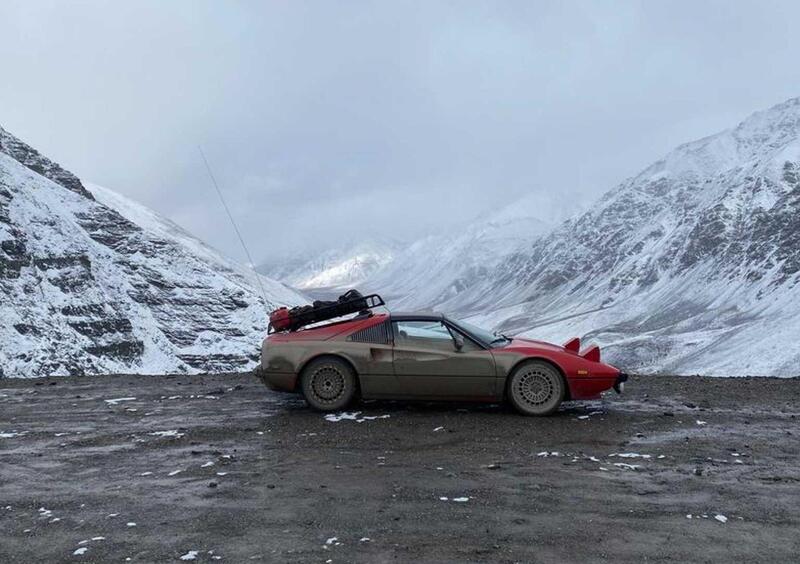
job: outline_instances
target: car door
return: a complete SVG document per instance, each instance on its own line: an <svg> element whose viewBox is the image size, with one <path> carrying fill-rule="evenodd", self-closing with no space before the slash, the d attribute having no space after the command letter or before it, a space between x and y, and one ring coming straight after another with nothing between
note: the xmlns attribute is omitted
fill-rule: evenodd
<svg viewBox="0 0 800 564"><path fill-rule="evenodd" d="M491 353L441 320L393 320L393 363L398 386L402 394L413 397L465 399L491 398L496 396L495 362Z"/></svg>

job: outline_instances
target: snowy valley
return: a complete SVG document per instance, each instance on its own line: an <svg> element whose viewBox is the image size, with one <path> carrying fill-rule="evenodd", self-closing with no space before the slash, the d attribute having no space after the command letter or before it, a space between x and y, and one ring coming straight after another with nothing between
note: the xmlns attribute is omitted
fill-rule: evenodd
<svg viewBox="0 0 800 564"><path fill-rule="evenodd" d="M559 215L540 211L554 206L516 203L448 237L429 237L413 243L360 285L364 290L382 292L394 309L436 309L506 333L562 342L575 335L603 345L606 357L631 371L721 375L795 375L800 353L795 337L800 327L800 101L796 98L754 114L730 130L683 145L601 197L589 210L563 222L548 220ZM535 208L539 215L524 212Z"/></svg>
<svg viewBox="0 0 800 564"><path fill-rule="evenodd" d="M0 128L0 284L3 290L0 364L3 376L124 372L149 373L241 370L254 366L265 327L265 309L307 302L306 296L334 295L351 287L382 293L393 310L436 309L503 332L562 342L575 335L603 346L605 358L633 372L720 375L795 375L800 351L795 339L800 321L800 99L796 98L754 114L732 129L683 145L607 193L586 211L571 194L545 197L535 193L461 227L408 243L367 238L319 254L272 261L260 267L267 303L252 272L224 257L168 220L110 190L84 182Z"/></svg>

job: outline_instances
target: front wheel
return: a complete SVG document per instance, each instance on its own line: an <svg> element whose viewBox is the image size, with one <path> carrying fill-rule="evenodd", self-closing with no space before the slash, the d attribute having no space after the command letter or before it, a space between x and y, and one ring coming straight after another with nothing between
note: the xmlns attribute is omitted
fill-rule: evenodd
<svg viewBox="0 0 800 564"><path fill-rule="evenodd" d="M356 377L351 367L345 362L339 359L331 357L325 357L312 361L303 371L301 377L301 385L304 396L308 404L313 408L320 411L335 411L343 409L354 399L356 391Z"/></svg>
<svg viewBox="0 0 800 564"><path fill-rule="evenodd" d="M549 363L538 361L530 361L521 365L514 370L510 377L508 387L508 398L513 407L522 414L540 416L552 414L560 405L566 395L566 386L563 378L557 369Z"/></svg>

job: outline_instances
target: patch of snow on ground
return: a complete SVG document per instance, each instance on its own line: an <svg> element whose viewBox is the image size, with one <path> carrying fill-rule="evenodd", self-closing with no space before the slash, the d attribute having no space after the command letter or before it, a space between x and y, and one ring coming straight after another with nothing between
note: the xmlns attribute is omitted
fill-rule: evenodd
<svg viewBox="0 0 800 564"><path fill-rule="evenodd" d="M125 398L108 399L104 400L107 404L112 405L117 405L122 402L133 401L137 399L136 397L123 397Z"/></svg>
<svg viewBox="0 0 800 564"><path fill-rule="evenodd" d="M629 470L635 470L642 467L640 465L636 465L624 463L614 463L614 466Z"/></svg>
<svg viewBox="0 0 800 564"><path fill-rule="evenodd" d="M184 436L185 434L180 432L177 430L168 430L164 431L159 431L148 433L152 436L157 436L167 438L179 438Z"/></svg>
<svg viewBox="0 0 800 564"><path fill-rule="evenodd" d="M360 416L361 412L344 412L324 415L325 420L332 422L337 422L345 420L351 420L359 423L379 419L385 419L391 416L387 414L378 416Z"/></svg>

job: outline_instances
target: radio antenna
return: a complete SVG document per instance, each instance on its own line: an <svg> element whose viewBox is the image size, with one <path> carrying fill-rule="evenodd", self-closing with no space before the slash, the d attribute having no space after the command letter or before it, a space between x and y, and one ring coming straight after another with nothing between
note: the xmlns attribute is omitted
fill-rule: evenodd
<svg viewBox="0 0 800 564"><path fill-rule="evenodd" d="M261 277L255 269L254 263L240 231L227 204L214 175L202 147L198 145L198 149L205 165L206 171L227 215L248 260L248 265L253 272L261 292L262 302L267 317L269 317L266 294L262 282Z"/></svg>

